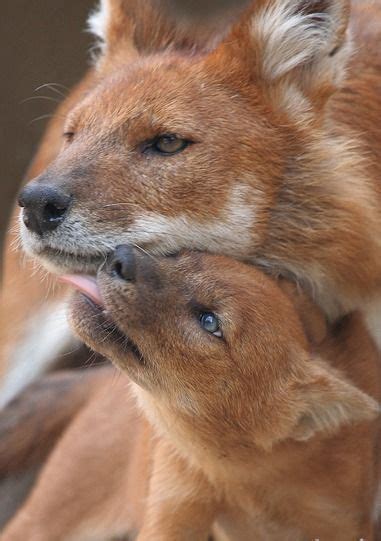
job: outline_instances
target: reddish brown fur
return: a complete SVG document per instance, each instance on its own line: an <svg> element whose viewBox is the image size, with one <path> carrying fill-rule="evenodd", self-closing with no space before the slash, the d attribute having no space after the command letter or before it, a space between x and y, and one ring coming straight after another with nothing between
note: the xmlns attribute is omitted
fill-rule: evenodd
<svg viewBox="0 0 381 541"><path fill-rule="evenodd" d="M349 316L330 332L324 326L324 318L290 284L281 284L283 290L255 268L217 256L194 254L158 261L136 252L136 279L130 283L111 276L111 269L100 271L99 282L107 313L77 295L73 306L72 321L83 339L101 353L108 356L135 381L129 393L125 379L107 383L73 425L52 456L31 498L3 535L2 541L22 541L26 532L36 540L67 539L101 539L139 530L138 540L206 540L214 522L218 529L216 539L248 540L254 539L291 540L319 538L328 540L377 539L378 524L373 515L379 479L379 421L376 401L381 400L380 369L377 350L369 338L359 315ZM209 335L198 325L197 306L219 314L224 340ZM124 332L139 347L143 362L132 353L123 338ZM139 418L133 403L135 394L149 421ZM317 343L310 351L305 332Z"/></svg>
<svg viewBox="0 0 381 541"><path fill-rule="evenodd" d="M311 288L319 303L332 315L359 305L378 291L380 280L379 214L375 200L375 172L379 162L364 138L351 123L358 114L346 108L347 86L354 92L367 92L367 100L361 97L361 112L373 140L379 141L379 128L369 121L381 100L377 88L378 66L373 66L373 56L367 55L367 65L374 74L372 81L363 82L357 66L363 63L363 49L354 54L347 83L342 84L338 75L346 61L339 50L338 68L325 68L326 59L316 60L273 80L265 75L263 41L250 26L257 23L257 14L272 2L263 0L254 4L223 42L210 51L194 40L194 54L173 28L133 4L130 17L126 17L128 2L111 2L105 52L99 63L99 82L68 116L64 130L76 135L37 182L58 185L74 195L75 200L69 217L56 233L42 243L24 234L28 250L58 270L95 270L89 258L102 255L116 244L116 238L136 242L153 251L166 252L192 246L226 253L262 264L274 272L291 276ZM141 144L163 133L175 133L196 143L183 153L169 158L141 154ZM176 236L176 229L154 234L145 229L145 221L152 212L163 220L177 217L197 223L197 229L212 228L207 240L200 234ZM229 202L240 212L240 203L254 215L242 217L242 224L230 223ZM337 31L332 40L332 50L342 47L346 18L336 20ZM217 228L225 228L237 240L232 247ZM252 226L250 241L245 239L246 227ZM65 250L76 254L76 260L65 256ZM379 35L374 32L366 36L376 41ZM64 250L63 257L53 253L59 248ZM239 192L238 201L233 198L234 190ZM350 81L352 70L357 82Z"/></svg>
<svg viewBox="0 0 381 541"><path fill-rule="evenodd" d="M256 13L276 0L259 0L250 7L228 36L196 34L193 28L180 28L160 17L148 4L129 0L110 0L111 17L106 30L106 47L95 69L58 113L29 176L40 175L37 181L61 186L75 195L75 206L66 228L43 244L24 234L26 248L50 269L94 272L106 253L121 241L135 242L151 252L167 253L183 247L194 247L227 254L263 265L269 272L290 277L309 289L323 308L332 318L359 305L364 306L378 294L380 279L380 231L378 205L381 132L376 119L381 107L379 45L380 37L380 5L373 3L353 2L351 26L355 48L345 81L320 66L338 46L336 72L346 63L341 46L347 17L346 2L335 2L344 9L336 18L336 31L323 58L271 81L263 74L263 44L255 32L250 34L249 20L256 22ZM8 254L1 304L1 365L4 372L13 347L22 339L26 297L28 306L37 306L43 288L30 275L30 267L21 273L18 257ZM170 131L197 141L185 152L169 159L144 158L134 146L155 135ZM164 221L176 217L185 221L181 232L176 224L154 235L145 221L152 211ZM72 143L60 152L60 131L76 131ZM58 255L55 249L72 251L76 257ZM71 109L64 127L60 116ZM229 210L236 211L236 218L229 222ZM41 170L53 160L53 164L41 175ZM326 9L329 3L321 2L318 9ZM134 225L139 218L144 220L138 227Z"/></svg>
<svg viewBox="0 0 381 541"><path fill-rule="evenodd" d="M44 377L27 388L21 396L11 402L0 414L0 477L4 478L12 474L17 474L31 467L43 462L58 438L77 413L90 397L103 383L103 369L80 371L64 371Z"/></svg>

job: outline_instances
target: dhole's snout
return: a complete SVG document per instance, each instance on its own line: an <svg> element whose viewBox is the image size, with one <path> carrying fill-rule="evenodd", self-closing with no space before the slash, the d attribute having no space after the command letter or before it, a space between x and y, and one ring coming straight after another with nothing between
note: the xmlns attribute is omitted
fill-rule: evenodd
<svg viewBox="0 0 381 541"><path fill-rule="evenodd" d="M140 249L128 244L120 245L109 255L105 270L115 287L115 280L122 284L127 282L136 285L139 290L145 289L148 291L156 292L161 289L166 282L166 276L170 268L166 259L159 261Z"/></svg>
<svg viewBox="0 0 381 541"><path fill-rule="evenodd" d="M28 230L41 236L56 229L65 219L66 215L71 203L72 197L56 186L51 186L33 182L27 185L20 193L18 201L23 210L22 218L24 223Z"/></svg>
<svg viewBox="0 0 381 541"><path fill-rule="evenodd" d="M107 265L107 272L112 276L126 281L135 282L136 278L136 256L134 247L130 245L119 245L109 257Z"/></svg>

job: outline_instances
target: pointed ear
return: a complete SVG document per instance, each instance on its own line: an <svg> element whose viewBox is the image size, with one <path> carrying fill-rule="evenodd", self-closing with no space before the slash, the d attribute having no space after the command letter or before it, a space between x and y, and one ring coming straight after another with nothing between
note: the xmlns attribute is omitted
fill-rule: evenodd
<svg viewBox="0 0 381 541"><path fill-rule="evenodd" d="M105 56L110 57L118 50L123 52L127 59L129 55L135 55L136 53L133 41L134 25L128 14L123 0L99 0L99 4L90 15L88 21L88 29L96 37L96 43L94 48L96 52L95 58L96 64L101 64Z"/></svg>
<svg viewBox="0 0 381 541"><path fill-rule="evenodd" d="M348 2L344 0L271 0L266 2L262 2L263 6L253 17L251 28L252 38L261 51L263 75L269 79L276 79L286 74L297 67L306 66L312 69L319 69L319 64L327 62L330 57L334 63L333 58L345 41L345 32L348 24L349 8Z"/></svg>
<svg viewBox="0 0 381 541"><path fill-rule="evenodd" d="M237 42L241 45L236 54L240 54L246 63L251 61L251 68L255 73L256 80L269 86L286 81L292 88L296 88L310 98L317 94L324 94L324 100L332 90L332 86L340 81L344 72L349 50L346 37L349 15L349 0L256 0L244 18L233 28L232 33L224 43L225 47L229 47L229 43Z"/></svg>
<svg viewBox="0 0 381 541"><path fill-rule="evenodd" d="M194 24L181 24L162 9L162 3L157 0L100 0L98 7L90 16L88 22L89 31L97 38L97 65L101 68L108 63L113 63L118 59L124 62L137 56L162 51L168 49L172 51L177 50L190 53L210 49L214 43L217 29L207 29L205 25L199 25L196 29Z"/></svg>
<svg viewBox="0 0 381 541"><path fill-rule="evenodd" d="M370 421L380 414L380 406L375 400L335 373L331 372L329 368L322 365L316 366L314 361L312 379L307 383L302 385L302 399L304 403L299 419L293 430L291 438L304 442L319 432L334 432L344 425L364 421Z"/></svg>

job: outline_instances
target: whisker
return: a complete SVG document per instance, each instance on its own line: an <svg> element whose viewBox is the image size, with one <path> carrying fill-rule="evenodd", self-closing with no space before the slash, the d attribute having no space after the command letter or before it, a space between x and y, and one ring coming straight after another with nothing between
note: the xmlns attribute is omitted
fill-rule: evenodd
<svg viewBox="0 0 381 541"><path fill-rule="evenodd" d="M21 105L28 102L38 100L43 100L52 102L56 103L60 103L60 100L57 99L49 96L32 96L23 100L18 104Z"/></svg>
<svg viewBox="0 0 381 541"><path fill-rule="evenodd" d="M126 202L120 203L114 203L105 205L100 208L106 208L122 206L128 205L128 206L132 203Z"/></svg>
<svg viewBox="0 0 381 541"><path fill-rule="evenodd" d="M13 237L9 245L12 252L16 253L21 250L22 246L22 241L19 232L19 221L14 221L16 222L9 226L9 232L11 237Z"/></svg>
<svg viewBox="0 0 381 541"><path fill-rule="evenodd" d="M124 203L117 203L102 205L93 208L99 209L112 211L117 210L125 210L118 207L134 207L141 208L141 205L138 204L133 202L126 202Z"/></svg>
<svg viewBox="0 0 381 541"><path fill-rule="evenodd" d="M133 246L140 251L149 257L154 261L157 262L158 260L157 258L148 252L140 246L137 244L133 243L132 246Z"/></svg>
<svg viewBox="0 0 381 541"><path fill-rule="evenodd" d="M29 126L38 121L45 119L49 119L54 117L61 118L65 120L66 120L66 117L63 115L57 115L57 113L50 113L52 114L48 114L42 115L32 120L28 125Z"/></svg>
<svg viewBox="0 0 381 541"><path fill-rule="evenodd" d="M93 351L87 360L84 364L86 368L92 368L90 367L94 366L96 359L96 353L94 352Z"/></svg>
<svg viewBox="0 0 381 541"><path fill-rule="evenodd" d="M41 120L53 118L54 114L44 114L46 115L42 115L34 119L28 124L29 126L36 122L40 121Z"/></svg>
<svg viewBox="0 0 381 541"><path fill-rule="evenodd" d="M37 92L43 89L43 88L47 88L52 91L60 95L64 98L66 98L66 95L57 88L58 87L62 88L68 92L69 90L66 86L58 83L46 83L37 87L33 92Z"/></svg>
<svg viewBox="0 0 381 541"><path fill-rule="evenodd" d="M173 233L174 232L167 232L163 233L162 231L156 231L152 229L146 231L132 230L132 229L127 232L133 237L142 234L146 236L150 236L159 235L159 238L164 238L162 237L169 238L178 239L186 241L189 243L189 237L185 235ZM217 241L221 239L219 237L208 234L208 239ZM151 242L151 238L148 238L148 241Z"/></svg>
<svg viewBox="0 0 381 541"><path fill-rule="evenodd" d="M108 256L108 254L106 253L103 255L104 259L103 263L100 265L99 270L99 271L103 270L103 269L105 266L107 262Z"/></svg>

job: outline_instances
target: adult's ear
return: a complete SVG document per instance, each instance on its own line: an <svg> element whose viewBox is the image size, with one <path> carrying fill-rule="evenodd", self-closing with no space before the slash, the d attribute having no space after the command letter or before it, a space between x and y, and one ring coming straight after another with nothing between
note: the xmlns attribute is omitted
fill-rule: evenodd
<svg viewBox="0 0 381 541"><path fill-rule="evenodd" d="M326 98L332 90L332 86L340 81L345 68L348 52L346 32L349 18L349 0L256 0L241 20L233 29L230 35L220 46L229 49L242 58L251 72L255 81L270 86L286 80L293 88L297 88L310 98L319 96Z"/></svg>
<svg viewBox="0 0 381 541"><path fill-rule="evenodd" d="M125 0L99 0L98 6L91 12L88 21L88 30L95 36L96 40L95 50L96 50L95 60L99 68L104 62L105 58L113 57L117 51L122 54L127 58L136 54L136 49L134 45L134 23L128 12L127 6Z"/></svg>
<svg viewBox="0 0 381 541"><path fill-rule="evenodd" d="M164 50L185 52L191 54L201 51L208 51L214 45L217 33L219 36L219 25L195 25L192 20L182 23L170 15L159 0L99 0L98 6L89 17L88 23L89 31L96 36L98 53L96 59L98 67L102 68L109 64L113 65L117 59L127 63L138 55L142 55L156 53Z"/></svg>
<svg viewBox="0 0 381 541"><path fill-rule="evenodd" d="M303 406L296 425L292 431L291 438L301 441L306 441L319 432L333 433L343 426L353 423L364 421L370 421L380 414L380 405L371 397L359 389L335 372L331 372L330 368L311 360L311 377L307 382L302 384L300 389Z"/></svg>

